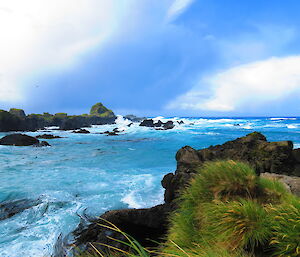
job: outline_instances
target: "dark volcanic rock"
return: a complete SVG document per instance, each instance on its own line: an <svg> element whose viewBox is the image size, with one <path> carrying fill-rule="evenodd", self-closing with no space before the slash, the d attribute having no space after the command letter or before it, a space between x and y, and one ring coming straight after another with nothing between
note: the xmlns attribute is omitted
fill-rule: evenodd
<svg viewBox="0 0 300 257"><path fill-rule="evenodd" d="M139 126L152 127L154 127L154 121L151 119L146 119L142 121Z"/></svg>
<svg viewBox="0 0 300 257"><path fill-rule="evenodd" d="M50 144L49 144L45 141L40 142L39 140L34 137L29 136L24 134L13 134L5 136L4 137L0 139L0 145L4 145L21 146L31 146L31 145L39 147L44 146L50 146Z"/></svg>
<svg viewBox="0 0 300 257"><path fill-rule="evenodd" d="M168 223L168 214L172 211L176 209L176 201L174 201L179 195L179 191L186 187L198 169L207 161L211 161L223 159L229 159L246 162L253 166L257 173L268 172L273 172L272 176L282 181L297 195L300 190L300 178L293 177L282 175L282 173L289 175L293 174L300 176L300 149L293 149L293 145L291 141L271 142L267 142L265 136L259 133L255 132L232 141L227 142L222 145L212 146L208 148L200 150L196 150L188 146L182 148L176 153L177 167L175 173L170 173L164 176L162 181L162 185L165 189L165 204L153 207L149 209L132 209L112 211L105 213L101 217L115 224L125 232L133 236L145 246L149 246L149 241L145 240L148 238L158 241L165 235ZM86 228L80 228L75 231L77 245L88 245L89 242L98 242L112 245L116 247L122 248L122 245L114 241L109 240L107 236L123 240L125 239L117 235L113 232L100 226L96 223L104 223L100 220L95 220ZM153 120L142 121L148 124L153 124Z"/></svg>
<svg viewBox="0 0 300 257"><path fill-rule="evenodd" d="M81 129L73 131L73 133L84 134L89 134L90 132L88 130L84 129Z"/></svg>
<svg viewBox="0 0 300 257"><path fill-rule="evenodd" d="M19 131L25 128L23 122L21 118L10 113L6 111L2 110L0 110L0 132L17 131Z"/></svg>
<svg viewBox="0 0 300 257"><path fill-rule="evenodd" d="M156 244L150 240L160 241L164 234L166 233L168 221L167 216L172 209L171 205L160 205L147 209L129 209L110 211L100 216L101 218L113 223L123 231L138 239L141 244L145 246L155 246ZM113 245L122 249L124 245L115 242L106 237L110 236L117 239L124 240L122 235L106 228L101 227L99 224L109 225L100 219L95 221L86 228L84 229L79 229L74 232L76 239L76 245L85 245L89 242L99 242ZM96 243L95 246L100 247Z"/></svg>
<svg viewBox="0 0 300 257"><path fill-rule="evenodd" d="M33 137L23 134L13 134L5 136L4 137L0 139L0 144L3 145L9 145L22 146L26 146L35 145L39 144L39 140Z"/></svg>
<svg viewBox="0 0 300 257"><path fill-rule="evenodd" d="M61 138L63 137L53 135L51 134L42 134L44 135L40 135L36 136L36 138L41 139L54 139Z"/></svg>
<svg viewBox="0 0 300 257"><path fill-rule="evenodd" d="M173 122L174 121L169 121L163 124L163 128L166 130L173 129L175 126Z"/></svg>
<svg viewBox="0 0 300 257"><path fill-rule="evenodd" d="M204 162L209 161L229 159L247 162L256 170L257 174L268 172L280 174L293 175L300 176L300 161L299 163L300 151L297 149L293 150L293 144L291 141L267 142L265 136L257 132L255 132L232 141L227 142L222 145L212 146L208 148L200 150L196 150L188 146L182 148L176 153L177 167L175 174L171 173L165 176L162 184L165 189L165 201L170 202L177 197L178 191L186 185L198 168L202 166Z"/></svg>
<svg viewBox="0 0 300 257"><path fill-rule="evenodd" d="M146 119L141 122L139 126L152 127L156 128L156 130L164 130L173 129L175 126L173 122L174 121L168 121L165 123L163 123L163 122L159 120L155 123L153 119Z"/></svg>

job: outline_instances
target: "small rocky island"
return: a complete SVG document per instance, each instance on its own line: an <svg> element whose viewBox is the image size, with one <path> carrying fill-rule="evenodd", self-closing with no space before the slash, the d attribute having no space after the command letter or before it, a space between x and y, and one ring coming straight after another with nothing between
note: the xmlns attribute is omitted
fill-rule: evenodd
<svg viewBox="0 0 300 257"><path fill-rule="evenodd" d="M32 114L26 115L23 109L17 109L13 108L8 111L0 110L0 132L21 131L34 131L48 127L55 126L62 130L75 130L79 129L83 127L88 127L94 125L115 124L116 116L113 111L107 108L101 103L97 103L90 109L90 114L74 115L69 115L66 113L57 113L53 115L49 113L37 114Z"/></svg>

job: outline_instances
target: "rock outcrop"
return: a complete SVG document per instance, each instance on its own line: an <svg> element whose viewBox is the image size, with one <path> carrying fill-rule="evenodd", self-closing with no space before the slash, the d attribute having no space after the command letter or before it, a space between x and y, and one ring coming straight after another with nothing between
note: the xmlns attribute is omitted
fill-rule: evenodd
<svg viewBox="0 0 300 257"><path fill-rule="evenodd" d="M88 130L84 129L81 129L73 131L73 133L82 134L90 134L90 132Z"/></svg>
<svg viewBox="0 0 300 257"><path fill-rule="evenodd" d="M105 118L114 118L115 116L116 115L112 112L113 111L107 108L101 103L96 103L98 104L93 105L90 111L90 115L95 116L97 116Z"/></svg>
<svg viewBox="0 0 300 257"><path fill-rule="evenodd" d="M44 129L45 127L56 126L60 127L61 130L72 130L79 129L83 127L88 127L94 125L114 124L116 117L112 111L108 109L100 103L98 103L92 107L91 111L91 115L86 114L80 115L75 115L69 116L65 113L58 113L54 115L48 113L38 114L30 114L26 116L25 112L21 109L17 109L13 108L8 112L0 109L0 132L19 131L35 131L39 129Z"/></svg>
<svg viewBox="0 0 300 257"><path fill-rule="evenodd" d="M288 175L300 176L300 149L293 149L292 141L268 142L263 134L255 132L246 136L227 142L222 145L212 146L208 148L200 150L196 150L188 146L182 148L176 153L177 167L175 173L170 173L164 176L162 181L162 185L165 189L165 203L148 209L133 209L110 211L100 217L115 224L125 232L133 236L144 245L148 247L147 238L157 242L161 241L168 225L168 215L171 211L176 209L176 201L174 201L179 195L179 191L186 187L196 172L205 162L223 159L229 159L246 162L253 166L258 174L263 173L263 176L271 176L281 180L290 188L291 192L298 194L300 189L300 178L287 176ZM101 227L96 223L103 223L102 219L93 221L87 228L79 228L75 231L76 239L76 244L80 246L88 245L88 242L98 242L111 244L117 247L122 247L117 243L106 238L109 236L122 240L119 235L108 229ZM153 124L149 120L145 123ZM274 174L269 174L265 172L271 172Z"/></svg>
<svg viewBox="0 0 300 257"><path fill-rule="evenodd" d="M164 123L163 122L159 120L156 122L152 119L146 119L142 121L139 126L141 126L155 128L158 130L164 130L173 129L175 126L173 122L174 121L168 121Z"/></svg>
<svg viewBox="0 0 300 257"><path fill-rule="evenodd" d="M49 146L51 145L44 141L42 141L40 142L37 138L33 137L23 134L13 134L5 136L4 137L0 139L0 145L4 145L21 146L35 146L39 147L40 146Z"/></svg>
<svg viewBox="0 0 300 257"><path fill-rule="evenodd" d="M267 141L265 136L257 132L255 132L232 141L229 141L221 145L212 146L206 149L196 150L188 146L182 148L176 153L177 167L175 174L171 173L167 174L163 179L162 184L165 189L165 202L170 202L176 198L180 189L188 182L199 167L206 161L211 161L229 159L247 162L255 169L258 174L266 172L280 174L300 176L300 149L293 149L293 144L291 141L269 142Z"/></svg>
<svg viewBox="0 0 300 257"><path fill-rule="evenodd" d="M61 138L63 137L53 135L51 134L44 134L36 136L36 138L41 139L56 139Z"/></svg>

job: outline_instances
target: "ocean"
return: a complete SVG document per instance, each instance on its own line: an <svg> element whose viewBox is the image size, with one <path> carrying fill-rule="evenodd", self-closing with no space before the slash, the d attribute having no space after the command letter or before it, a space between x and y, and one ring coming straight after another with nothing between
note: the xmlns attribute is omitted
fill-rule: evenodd
<svg viewBox="0 0 300 257"><path fill-rule="evenodd" d="M88 129L91 134L75 134L68 131L51 130L25 133L34 136L39 134L50 133L64 138L48 140L52 147L24 147L0 146L0 256L19 257L36 256L52 256L58 237L72 240L72 231L79 225L82 216L95 217L109 210L123 208L141 208L154 206L163 202L163 189L161 185L161 180L165 174L175 171L176 167L175 153L182 147L186 145L199 149L222 143L245 135L254 131L262 132L269 141L292 140L295 148L300 147L300 118L170 118L158 117L154 119L165 121L172 120L176 123L175 129L162 131L140 126L136 123L130 127L126 126L131 122L118 115L117 124L113 125L94 126ZM5 216L7 205L26 206L24 210L10 217ZM118 136L109 136L98 133L117 128L124 131ZM177 124L179 120L184 120L184 124ZM0 133L1 137L9 133Z"/></svg>

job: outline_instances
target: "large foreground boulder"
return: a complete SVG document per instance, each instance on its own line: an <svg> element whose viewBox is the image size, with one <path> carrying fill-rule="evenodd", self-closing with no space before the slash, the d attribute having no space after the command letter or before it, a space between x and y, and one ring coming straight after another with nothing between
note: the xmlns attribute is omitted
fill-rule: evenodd
<svg viewBox="0 0 300 257"><path fill-rule="evenodd" d="M33 137L23 134L13 134L5 136L4 137L0 139L0 145L4 145L21 146L51 146L46 142L44 141L40 142L37 138Z"/></svg>
<svg viewBox="0 0 300 257"><path fill-rule="evenodd" d="M109 225L105 220L112 223L122 230L133 237L138 239L141 244L148 247L157 246L156 242L161 241L167 231L168 223L168 215L172 210L172 205L167 205L163 204L147 209L129 209L109 211L100 216L101 219L96 220L86 228L82 229L78 229L74 232L76 239L76 244L80 246L86 245L89 250L88 242L99 242L117 247L117 248L124 249L124 245L110 239L109 237L123 241L127 240L119 233L107 228L101 226L100 224ZM103 250L106 249L96 244L94 245L98 248Z"/></svg>
<svg viewBox="0 0 300 257"><path fill-rule="evenodd" d="M171 202L178 196L178 192L188 183L199 167L201 167L206 161L225 160L231 159L232 160L247 162L255 169L258 174L266 172L280 174L300 176L300 153L299 149L293 149L293 143L290 141L268 142L265 136L258 132L254 132L244 137L229 141L221 145L212 146L206 149L196 150L188 146L182 148L176 153L177 167L175 174L171 173L167 174L162 181L162 185L165 189L165 202Z"/></svg>

